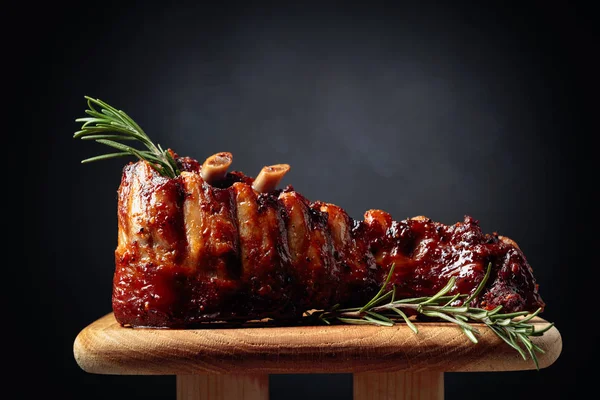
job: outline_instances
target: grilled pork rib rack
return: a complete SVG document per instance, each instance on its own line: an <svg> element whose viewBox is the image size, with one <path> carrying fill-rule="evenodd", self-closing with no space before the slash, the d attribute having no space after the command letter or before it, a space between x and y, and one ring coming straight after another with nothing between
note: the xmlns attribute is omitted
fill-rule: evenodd
<svg viewBox="0 0 600 400"><path fill-rule="evenodd" d="M265 167L255 179L237 171L227 172L233 158L230 153L219 153L210 157L201 165L198 161L172 153L182 174L174 178L160 176L147 161L132 162L124 167L118 194L118 241L112 298L114 315L121 325L180 328L215 321L244 321L268 318L284 321L298 319L308 310L329 308L336 304L357 308L368 302L384 283L393 264L394 270L388 285L396 286L396 298L430 296L438 292L453 275L457 279L450 293L472 294L482 280L491 262L491 273L482 291L470 302L473 306L490 309L502 304L503 312L532 311L544 307L531 267L515 242L500 235L483 233L476 220L469 216L454 225L444 225L423 216L396 221L385 211L367 210L362 221L353 219L339 206L319 201L311 202L291 187L276 188L290 166L283 164Z"/></svg>

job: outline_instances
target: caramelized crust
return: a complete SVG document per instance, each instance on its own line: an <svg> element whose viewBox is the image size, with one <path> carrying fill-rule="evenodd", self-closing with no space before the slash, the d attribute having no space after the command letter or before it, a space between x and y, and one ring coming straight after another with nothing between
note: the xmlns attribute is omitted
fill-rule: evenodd
<svg viewBox="0 0 600 400"><path fill-rule="evenodd" d="M113 312L122 325L179 328L212 321L241 321L266 318L285 320L297 319L307 310L328 308L339 303L346 307L363 306L379 289L394 264L395 268L389 285L396 285L396 298L430 296L441 289L452 276L457 280L450 293L472 294L482 279L488 264L492 263L492 272L485 288L472 304L489 310L501 304L505 312L532 311L544 307L531 267L515 242L507 238L482 232L476 220L468 216L453 225L444 225L423 216L397 221L383 210L367 210L362 221L353 219L339 206L322 202L310 202L291 187L260 193L252 187L254 179L239 172L228 172L217 182L208 183L202 177L202 167L195 159L176 158L182 173L176 178L161 177L145 162L130 163L124 169L118 193L118 243L115 253L116 266L113 285Z"/></svg>

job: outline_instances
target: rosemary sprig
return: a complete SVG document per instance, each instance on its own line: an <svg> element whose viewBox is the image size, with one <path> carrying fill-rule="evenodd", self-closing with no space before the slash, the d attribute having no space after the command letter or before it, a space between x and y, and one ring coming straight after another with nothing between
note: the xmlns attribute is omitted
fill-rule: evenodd
<svg viewBox="0 0 600 400"><path fill-rule="evenodd" d="M149 163L161 175L172 178L177 176L180 172L173 157L169 151L162 149L160 145L155 145L137 123L123 111L117 109L101 100L84 96L87 101L88 109L84 111L89 117L78 118L74 121L83 123L81 130L74 133L74 139L93 140L119 150L119 152L105 154L81 160L85 163L112 158L132 155ZM121 143L123 141L137 141L146 146L147 150L140 150Z"/></svg>
<svg viewBox="0 0 600 400"><path fill-rule="evenodd" d="M534 325L528 322L541 312L541 308L532 313L525 311L501 314L501 306L488 310L470 306L471 302L479 295L490 275L491 263L489 263L486 273L474 292L469 296L462 294L446 295L454 287L455 278L451 277L445 286L433 296L416 298L396 299L396 290L394 285L391 290L385 291L393 273L395 265L392 265L385 281L377 294L364 307L348 308L341 308L339 304L329 310L313 312L310 316L330 325L334 320L348 324L392 326L399 322L405 322L416 335L418 329L406 312L412 315L420 315L443 320L456 324L473 343L477 343L478 329L472 323L482 323L515 350L526 360L528 355L533 361L539 371L539 366L536 353L544 353L543 349L533 343L530 338L536 336L540 336L554 326L554 322L537 331ZM466 299L459 305L451 305L458 299Z"/></svg>

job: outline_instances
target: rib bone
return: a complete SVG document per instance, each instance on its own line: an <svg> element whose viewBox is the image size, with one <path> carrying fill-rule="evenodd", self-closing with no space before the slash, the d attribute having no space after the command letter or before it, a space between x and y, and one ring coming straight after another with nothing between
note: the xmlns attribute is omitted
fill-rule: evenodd
<svg viewBox="0 0 600 400"><path fill-rule="evenodd" d="M210 184L213 184L222 180L225 178L227 171L232 162L232 154L228 152L219 152L207 158L204 162L200 173L203 180Z"/></svg>
<svg viewBox="0 0 600 400"><path fill-rule="evenodd" d="M287 164L277 164L269 166L264 166L254 181L252 187L255 190L260 193L266 193L271 191L275 189L285 174L290 170L290 166Z"/></svg>

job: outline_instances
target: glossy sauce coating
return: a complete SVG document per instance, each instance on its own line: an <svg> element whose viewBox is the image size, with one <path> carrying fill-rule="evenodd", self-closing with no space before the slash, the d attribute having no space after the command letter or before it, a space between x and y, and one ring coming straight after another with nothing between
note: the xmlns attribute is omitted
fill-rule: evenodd
<svg viewBox="0 0 600 400"><path fill-rule="evenodd" d="M178 157L177 161L183 173L176 178L161 177L145 162L130 163L124 169L118 193L118 245L115 251L116 265L113 286L113 312L122 325L175 328L190 327L202 322L266 319L296 320L307 310L328 308L338 303L345 307L362 306L379 290L394 263L395 269L389 285L396 285L396 298L430 296L440 290L453 275L457 282L450 293L472 294L483 277L488 263L492 263L492 273L483 291L474 301L474 305L490 309L502 304L504 312L527 310L532 311L544 306L530 265L516 244L495 234L483 234L476 220L468 216L454 225L444 225L423 217L397 221L382 210L368 210L361 221L352 219L340 206L322 202L310 202L291 187L260 194L252 188L253 179L239 172L227 173L224 180L210 185L200 176L201 166L195 159Z"/></svg>

